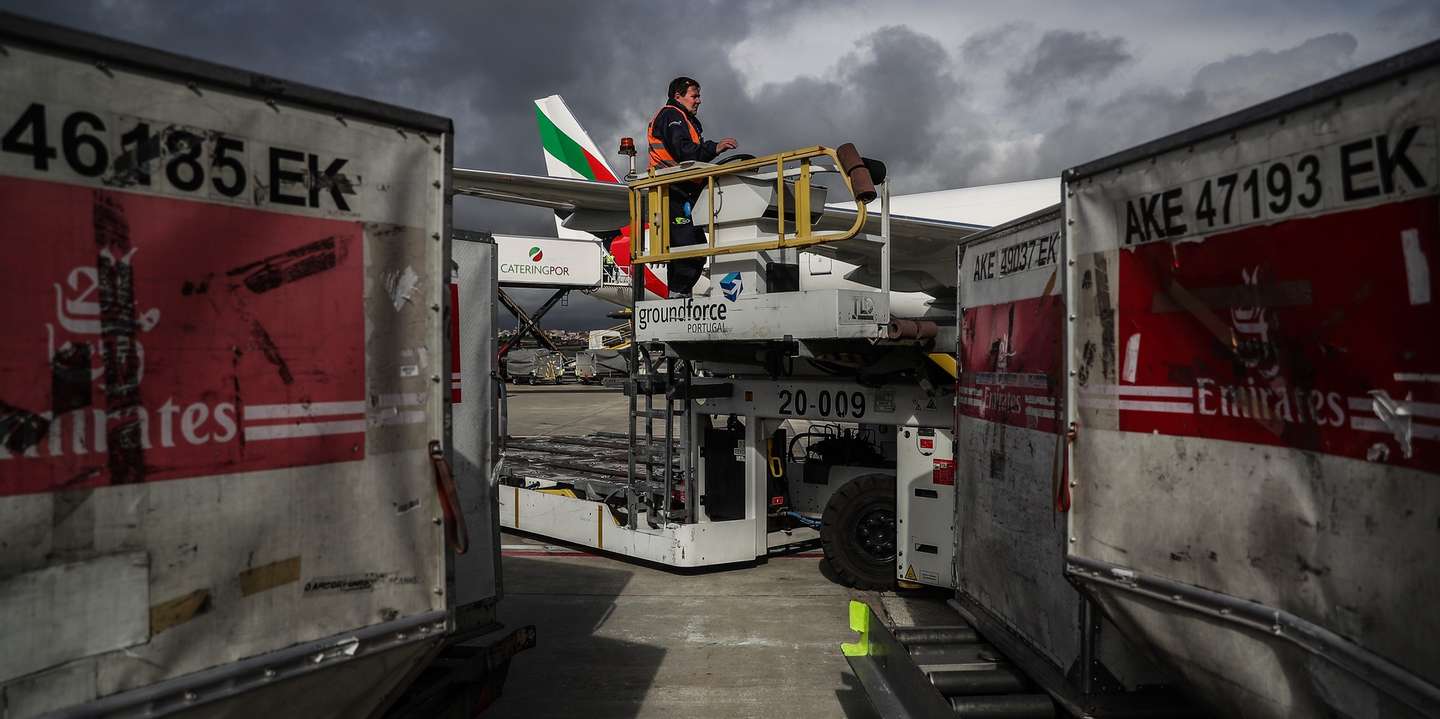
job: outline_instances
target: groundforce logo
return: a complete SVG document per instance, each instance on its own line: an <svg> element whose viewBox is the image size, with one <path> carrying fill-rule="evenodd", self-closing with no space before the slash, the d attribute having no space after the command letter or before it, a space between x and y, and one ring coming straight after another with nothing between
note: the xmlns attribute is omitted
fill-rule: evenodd
<svg viewBox="0 0 1440 719"><path fill-rule="evenodd" d="M743 290L743 284L742 275L738 272L731 272L723 277L720 284L724 297L731 302L736 301Z"/></svg>
<svg viewBox="0 0 1440 719"><path fill-rule="evenodd" d="M693 299L687 299L683 305L670 305L654 307L643 307L638 311L636 316L639 329L645 329L651 324L661 324L677 322L698 323L720 323L726 320L728 308L724 303L706 304L696 304Z"/></svg>

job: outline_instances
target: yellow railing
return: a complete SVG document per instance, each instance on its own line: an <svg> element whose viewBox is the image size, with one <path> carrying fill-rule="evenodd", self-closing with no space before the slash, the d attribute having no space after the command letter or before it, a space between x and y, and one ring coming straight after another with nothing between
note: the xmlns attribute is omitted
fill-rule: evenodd
<svg viewBox="0 0 1440 719"><path fill-rule="evenodd" d="M839 149L814 146L744 161L644 177L630 182L631 252L632 264L660 263L678 259L800 247L849 239L860 233L866 221L866 203L857 196L855 221L845 231L815 234L811 226L811 161L817 158L829 158L852 196L856 196L855 180L843 165ZM717 247L715 227L715 185L717 177L771 168L776 171L777 235L774 239ZM670 188L677 183L696 183L705 182L709 209L706 246L671 251L671 228ZM786 184L794 191L794 232L787 235L786 228ZM787 165L799 167L791 183L785 175ZM852 147L847 146L853 169L858 158ZM649 242L645 242L644 228L647 221L651 230ZM870 182L866 171L862 185Z"/></svg>
<svg viewBox="0 0 1440 719"><path fill-rule="evenodd" d="M618 350L629 349L633 336L631 323L627 322L606 329L609 331L617 332L620 336L612 339L601 340L607 350Z"/></svg>

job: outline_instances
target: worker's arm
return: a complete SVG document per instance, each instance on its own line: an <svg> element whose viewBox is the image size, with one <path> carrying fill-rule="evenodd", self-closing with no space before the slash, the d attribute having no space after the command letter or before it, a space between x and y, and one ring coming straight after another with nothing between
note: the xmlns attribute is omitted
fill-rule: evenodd
<svg viewBox="0 0 1440 719"><path fill-rule="evenodd" d="M678 162L691 161L709 162L718 154L715 142L703 140L698 144L691 140L688 128L678 109L672 107L665 110L658 122L662 123L662 138L667 148Z"/></svg>

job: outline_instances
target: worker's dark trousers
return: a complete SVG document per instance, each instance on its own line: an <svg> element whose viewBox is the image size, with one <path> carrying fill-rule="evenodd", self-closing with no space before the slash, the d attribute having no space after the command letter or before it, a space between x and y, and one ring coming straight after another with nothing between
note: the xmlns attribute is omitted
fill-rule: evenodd
<svg viewBox="0 0 1440 719"><path fill-rule="evenodd" d="M690 215L689 208L693 200L679 193L672 193L672 208L683 209L683 223L676 224L675 220L682 218L682 212L677 212L672 220L670 245L673 250L688 246L705 245L707 241L704 230L693 225ZM705 258L690 258L671 261L668 265L668 275L667 282L670 295L689 294L701 275L705 266Z"/></svg>

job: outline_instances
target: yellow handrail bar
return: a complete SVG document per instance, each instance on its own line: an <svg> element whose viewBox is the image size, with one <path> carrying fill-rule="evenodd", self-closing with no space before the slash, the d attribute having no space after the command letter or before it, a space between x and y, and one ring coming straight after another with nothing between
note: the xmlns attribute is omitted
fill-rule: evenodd
<svg viewBox="0 0 1440 719"><path fill-rule="evenodd" d="M665 262L680 259L799 247L850 239L859 234L867 218L866 203L857 199L855 220L845 231L815 234L811 225L811 160L822 157L830 159L851 195L855 194L851 177L844 169L835 148L815 146L743 161L655 175L652 169L650 174L629 183L631 262L637 265ZM716 248L714 200L716 178L771 166L776 168L777 238ZM705 181L710 211L706 246L691 249L671 250L671 229L670 186L683 182L694 183ZM786 232L786 163L799 163L799 171L794 183L795 231L788 236ZM651 229L651 242L658 245L657 251L645 253L642 248L645 243L644 227L647 220Z"/></svg>

